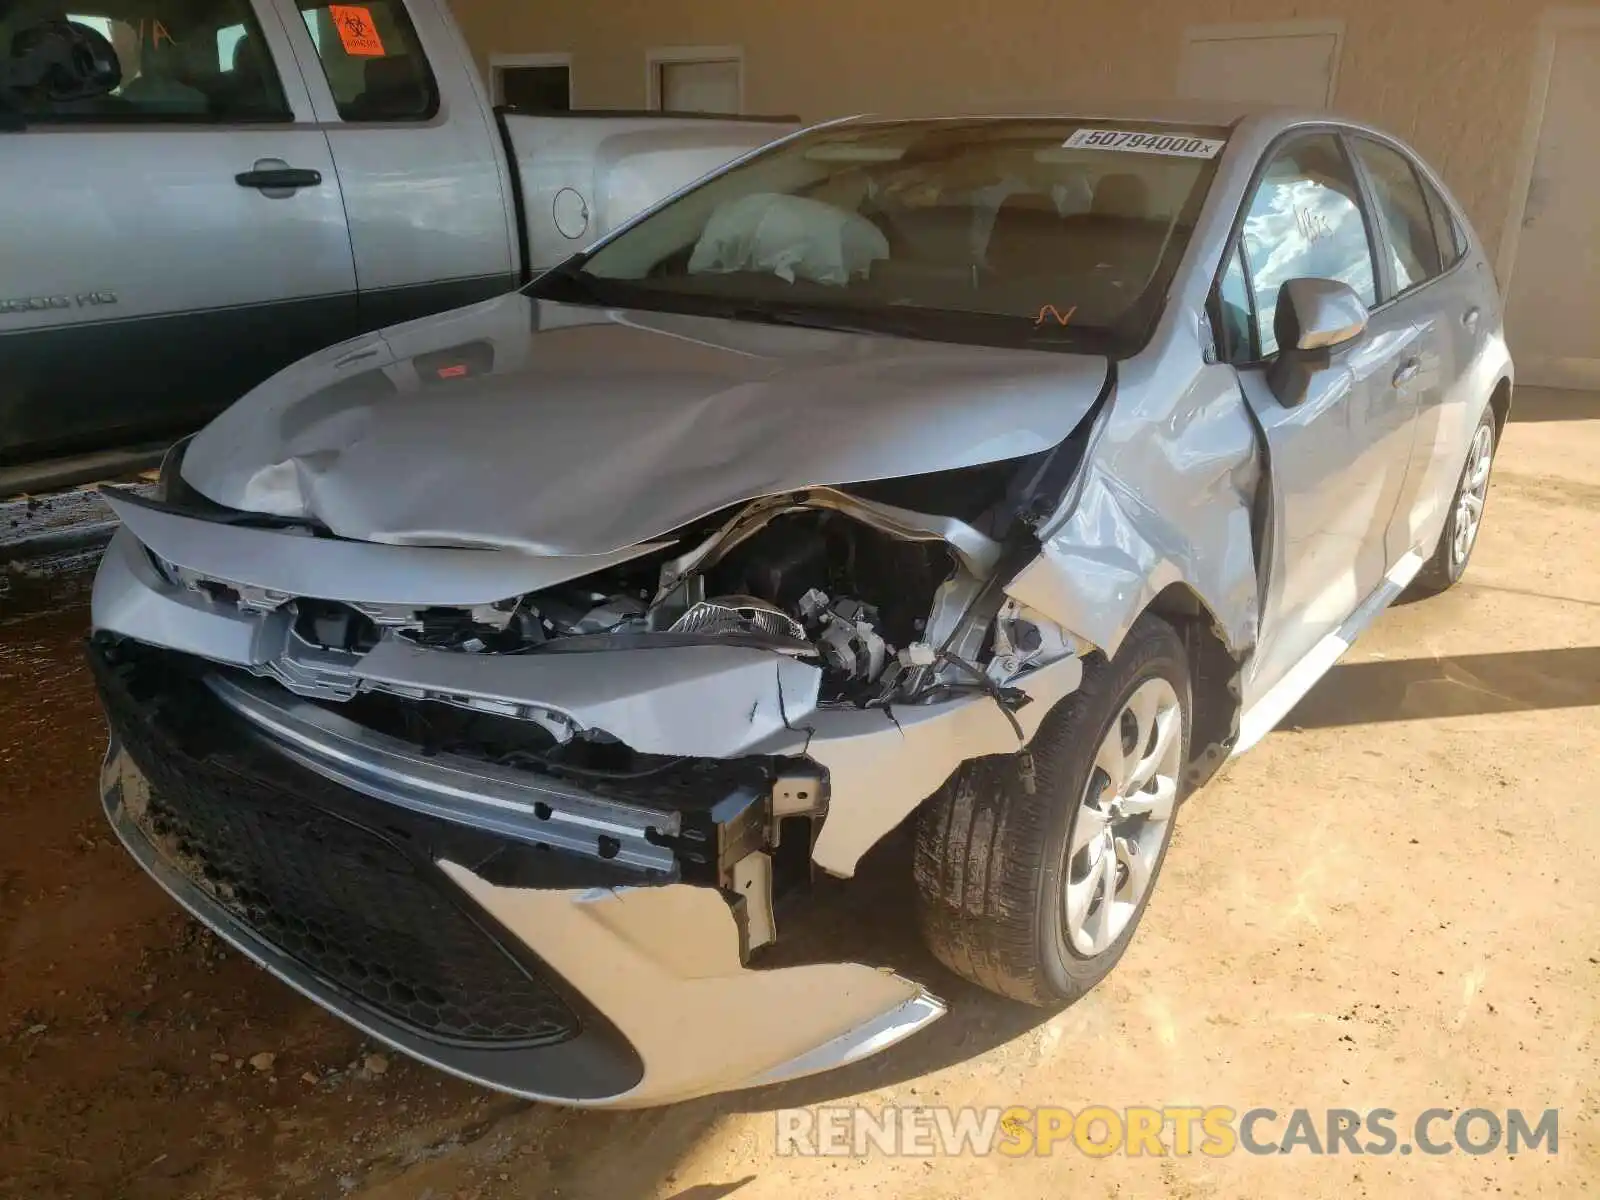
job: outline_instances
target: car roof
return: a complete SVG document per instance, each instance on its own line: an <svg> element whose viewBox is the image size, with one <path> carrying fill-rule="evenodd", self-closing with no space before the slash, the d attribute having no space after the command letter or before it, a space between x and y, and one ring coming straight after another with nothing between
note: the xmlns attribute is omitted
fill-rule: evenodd
<svg viewBox="0 0 1600 1200"><path fill-rule="evenodd" d="M1223 101L1164 99L1143 101L1089 101L1064 104L1017 102L938 112L878 112L861 114L851 120L869 123L897 121L1038 120L1090 120L1143 121L1157 124L1196 125L1233 128L1247 121L1275 129L1316 122L1328 122L1360 129L1365 125L1328 112L1313 109Z"/></svg>

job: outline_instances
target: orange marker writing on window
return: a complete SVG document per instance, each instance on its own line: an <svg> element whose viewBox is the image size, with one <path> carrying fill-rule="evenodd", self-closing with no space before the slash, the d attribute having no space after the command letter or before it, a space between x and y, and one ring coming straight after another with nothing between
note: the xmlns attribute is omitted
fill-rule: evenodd
<svg viewBox="0 0 1600 1200"><path fill-rule="evenodd" d="M1053 305L1045 305L1040 311L1035 323L1036 327L1043 326L1048 318L1054 318L1058 326L1064 327L1070 322L1076 311L1076 306L1071 307L1063 313Z"/></svg>

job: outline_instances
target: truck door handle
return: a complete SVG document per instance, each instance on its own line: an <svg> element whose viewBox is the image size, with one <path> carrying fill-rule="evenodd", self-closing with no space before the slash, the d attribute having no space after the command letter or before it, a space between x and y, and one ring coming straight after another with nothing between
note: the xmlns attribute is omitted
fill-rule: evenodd
<svg viewBox="0 0 1600 1200"><path fill-rule="evenodd" d="M1481 309L1475 306L1466 310L1461 319L1463 325L1469 330L1475 330L1479 322L1481 315Z"/></svg>
<svg viewBox="0 0 1600 1200"><path fill-rule="evenodd" d="M1393 378L1393 385L1397 388L1404 386L1418 375L1421 369L1421 360L1414 357L1405 361L1395 372Z"/></svg>
<svg viewBox="0 0 1600 1200"><path fill-rule="evenodd" d="M299 169L286 166L265 167L258 163L254 169L236 174L235 179L237 184L243 187L290 192L296 189L319 186L322 181L321 172L311 169Z"/></svg>

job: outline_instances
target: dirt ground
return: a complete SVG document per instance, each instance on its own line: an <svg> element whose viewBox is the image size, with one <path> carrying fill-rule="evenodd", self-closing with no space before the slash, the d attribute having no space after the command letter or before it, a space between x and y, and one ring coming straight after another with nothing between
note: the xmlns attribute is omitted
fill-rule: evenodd
<svg viewBox="0 0 1600 1200"><path fill-rule="evenodd" d="M1600 396L1526 392L1504 443L1483 539L1466 583L1447 596L1394 609L1259 750L1235 763L1184 810L1166 871L1140 934L1118 971L1088 998L1057 1015L1020 1009L955 982L920 951L910 919L904 842L879 848L856 883L826 885L798 934L872 949L949 999L952 1014L907 1044L844 1072L775 1089L637 1113L583 1113L511 1101L386 1054L228 951L180 913L110 840L94 795L103 732L78 647L86 622L86 579L11 580L0 600L0 1196L22 1198L355 1197L361 1200L540 1197L700 1200L811 1197L1126 1196L1571 1195L1600 1188L1600 804ZM775 1108L837 1102L920 1104L1395 1108L1404 1120L1429 1107L1561 1109L1561 1152L1438 1157L1087 1158L1070 1149L1045 1158L775 1158Z"/></svg>

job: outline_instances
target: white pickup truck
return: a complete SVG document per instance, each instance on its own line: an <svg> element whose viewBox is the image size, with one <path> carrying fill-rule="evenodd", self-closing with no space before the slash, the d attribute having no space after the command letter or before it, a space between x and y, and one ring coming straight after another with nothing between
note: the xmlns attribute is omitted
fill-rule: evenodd
<svg viewBox="0 0 1600 1200"><path fill-rule="evenodd" d="M508 291L714 167L792 130L793 120L611 112L535 116L494 108L473 59L442 0L0 0L0 464L188 431L280 368L317 349L367 331Z"/></svg>

